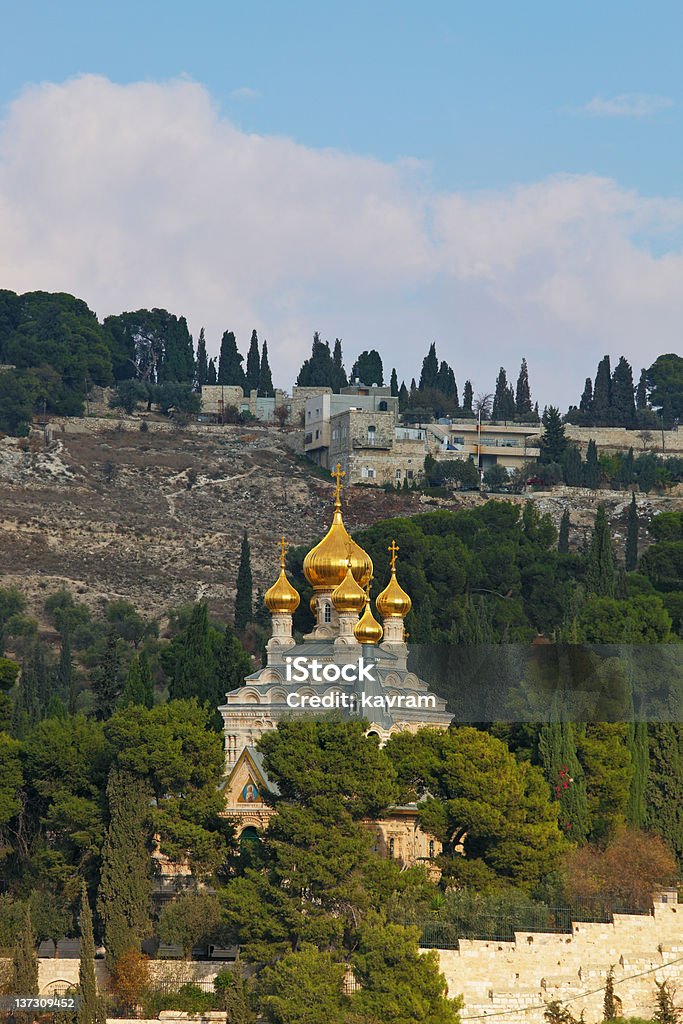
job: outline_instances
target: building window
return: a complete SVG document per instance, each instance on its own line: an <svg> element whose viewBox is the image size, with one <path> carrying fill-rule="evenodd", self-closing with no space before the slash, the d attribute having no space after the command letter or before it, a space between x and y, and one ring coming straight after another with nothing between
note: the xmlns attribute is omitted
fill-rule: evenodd
<svg viewBox="0 0 683 1024"><path fill-rule="evenodd" d="M329 603L325 603L324 608L324 623L331 623L331 609Z"/></svg>
<svg viewBox="0 0 683 1024"><path fill-rule="evenodd" d="M406 475L408 479L413 479L413 471L411 470L407 470Z"/></svg>
<svg viewBox="0 0 683 1024"><path fill-rule="evenodd" d="M373 425L369 425L367 429L368 431L368 443L373 446L375 442L376 432L376 427Z"/></svg>
<svg viewBox="0 0 683 1024"><path fill-rule="evenodd" d="M370 467L363 467L361 473L362 477L369 479L374 479L376 474L375 473L375 469Z"/></svg>
<svg viewBox="0 0 683 1024"><path fill-rule="evenodd" d="M320 434L319 430L317 429L316 428L315 435L316 440L319 438Z"/></svg>
<svg viewBox="0 0 683 1024"><path fill-rule="evenodd" d="M434 857L435 851L435 845L434 840L430 840L429 843L429 858L431 861Z"/></svg>
<svg viewBox="0 0 683 1024"><path fill-rule="evenodd" d="M310 444L312 441L312 435L310 432L305 434L305 444Z"/></svg>
<svg viewBox="0 0 683 1024"><path fill-rule="evenodd" d="M395 478L398 480L400 480L402 475L400 468L395 471Z"/></svg>
<svg viewBox="0 0 683 1024"><path fill-rule="evenodd" d="M379 403L379 411L387 411L388 409L388 405L386 401L382 399Z"/></svg>
<svg viewBox="0 0 683 1024"><path fill-rule="evenodd" d="M389 841L389 856L392 860L394 858L395 850L395 841L393 837Z"/></svg>
<svg viewBox="0 0 683 1024"><path fill-rule="evenodd" d="M338 429L334 429L332 432L332 439L336 441L337 439L338 441L339 433Z"/></svg>
<svg viewBox="0 0 683 1024"><path fill-rule="evenodd" d="M311 418L311 412L309 409L307 412L307 419L310 420Z"/></svg>

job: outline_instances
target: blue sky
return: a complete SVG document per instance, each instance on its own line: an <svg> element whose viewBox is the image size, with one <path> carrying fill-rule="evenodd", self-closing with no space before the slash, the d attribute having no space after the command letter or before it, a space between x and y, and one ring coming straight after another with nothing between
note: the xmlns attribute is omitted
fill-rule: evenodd
<svg viewBox="0 0 683 1024"><path fill-rule="evenodd" d="M81 175L80 192L96 191L101 166L73 169L58 181L52 162L62 165L61 149L84 144L58 125L66 107L115 135L123 117L136 122L138 154L165 119L198 159L223 161L228 128L237 161L254 136L265 139L279 161L278 138L292 142L284 166L293 174L284 196L277 166L260 184L272 211L263 243L277 248L283 229L277 214L302 179L301 158L312 176L307 188L328 187L332 206L339 184L380 174L353 203L366 210L383 187L399 193L388 220L420 217L420 232L376 233L378 217L347 239L348 210L335 229L349 252L324 280L306 267L286 280L253 256L252 275L221 309L218 282L183 292L174 278L184 260L169 261L167 293L182 297L194 332L206 321L216 349L222 326L248 331L250 320L269 336L283 369L304 354L314 324L331 338L346 331L352 356L362 347L396 345L399 370L409 375L413 348L435 338L460 378L475 373L470 342L486 353L481 389L504 360L512 376L522 355L538 352L538 377L546 390L555 361L542 348L575 346L593 364L570 369L566 394L555 386L549 397L565 404L605 350L620 355L619 294L630 294L628 274L650 279L639 308L626 317L641 329L657 306L660 343L671 348L678 321L671 261L680 259L683 150L683 6L679 2L519 3L329 3L46 2L5 0L0 100L6 118L0 158L5 160L5 203L16 219L42 203L64 241L65 224L57 221L60 191ZM74 230L67 255L39 253L40 235L24 245L23 264L0 256L6 287L60 287L80 293L103 315L140 302L152 304L164 287L130 287L116 260L92 273L85 250L93 241ZM374 300L348 266L363 231L367 255L405 245L434 246L414 268L385 266ZM604 288L613 292L601 310L598 297L585 294L597 267L589 267L583 292L579 284L582 245L604 269ZM150 184L141 167L118 209L118 227ZM253 212L253 230L262 230L258 199L239 178L231 201ZM622 347L634 362L649 360L657 340L639 340L635 330ZM11 180L11 166L42 165L31 194ZM219 182L205 181L231 235L236 231L234 211L225 211ZM189 241L186 224L179 235L158 239L160 258ZM317 163L332 150L341 177L320 178ZM196 95L169 85L181 75L196 86L206 101L199 114ZM139 83L166 88L168 104L154 105ZM112 88L87 90L78 76L98 76ZM556 236L548 223L565 202L568 211ZM541 281L549 250L558 262L557 272ZM42 83L59 85L63 102L34 87ZM204 124L202 146L191 138L193 116ZM187 194L187 178L167 185L175 197ZM288 239L292 252L305 243L297 228ZM133 217L128 229L130 246L140 248ZM305 215L298 207L281 218L288 225ZM578 248L570 266L564 262L569 243ZM323 195L316 211L316 224L325 219ZM196 208L197 222L207 222L210 210ZM119 139L123 151L131 138L128 128ZM573 184L557 191L558 177ZM103 133L92 145L108 146ZM93 197L90 222L99 209ZM496 215L504 226L497 238Z"/></svg>

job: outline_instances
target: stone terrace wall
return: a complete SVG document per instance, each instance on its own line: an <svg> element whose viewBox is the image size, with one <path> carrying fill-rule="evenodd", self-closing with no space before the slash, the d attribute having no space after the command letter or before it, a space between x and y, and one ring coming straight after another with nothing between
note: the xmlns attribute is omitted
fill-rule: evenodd
<svg viewBox="0 0 683 1024"><path fill-rule="evenodd" d="M568 438L577 442L584 455L590 439L594 439L599 449L613 452L633 448L636 455L642 452L645 447L640 436L641 431L617 427L583 427L566 424L565 433ZM662 454L662 439L664 443L664 455L676 455L683 454L683 429L676 431L661 431L653 428L648 431L651 436L646 442L647 449Z"/></svg>
<svg viewBox="0 0 683 1024"><path fill-rule="evenodd" d="M673 986L683 991L683 905L657 904L653 916L615 915L613 924L576 923L571 934L517 933L514 942L461 940L459 950L439 950L440 963L452 997L462 993L465 1005L461 1015L463 1022L473 1018L500 1020L500 1024L544 1024L543 1012L545 1004L553 1000L570 1001L568 1008L577 1019L583 1010L587 1024L601 1021L605 980L610 967L614 967L615 994L621 1001L623 1015L651 1019L655 1006L655 981L670 980Z"/></svg>

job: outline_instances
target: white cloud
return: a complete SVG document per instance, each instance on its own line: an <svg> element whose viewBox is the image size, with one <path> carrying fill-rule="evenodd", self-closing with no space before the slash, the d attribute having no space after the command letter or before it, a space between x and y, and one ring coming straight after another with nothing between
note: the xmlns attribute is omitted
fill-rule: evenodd
<svg viewBox="0 0 683 1024"><path fill-rule="evenodd" d="M579 110L594 116L641 118L651 116L673 106L673 100L667 96L639 93L623 93L610 98L594 97Z"/></svg>
<svg viewBox="0 0 683 1024"><path fill-rule="evenodd" d="M155 304L186 315L195 336L204 324L210 348L216 352L223 329L234 328L244 349L253 326L267 338L275 379L289 387L317 329L326 337L342 336L348 363L364 348L376 346L407 380L418 371L429 341L454 365L460 386L469 375L478 390L490 390L501 363L513 377L524 354L529 362L532 386L541 402L573 402L604 351L628 356L637 370L680 343L683 204L673 199L644 198L608 180L587 176L560 176L495 193L438 193L430 186L427 167L407 158L392 164L329 150L313 150L286 138L249 135L218 114L204 88L189 81L121 86L91 75L64 83L30 88L13 104L0 128L0 288L66 290L85 298L100 316ZM657 235L657 256L645 243Z"/></svg>
<svg viewBox="0 0 683 1024"><path fill-rule="evenodd" d="M258 90L248 86L243 86L235 89L230 92L230 97L236 99L246 99L248 100L260 98L261 94Z"/></svg>

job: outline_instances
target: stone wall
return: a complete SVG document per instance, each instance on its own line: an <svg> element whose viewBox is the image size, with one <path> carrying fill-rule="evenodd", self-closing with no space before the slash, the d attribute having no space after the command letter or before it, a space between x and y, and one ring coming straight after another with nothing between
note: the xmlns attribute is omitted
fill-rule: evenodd
<svg viewBox="0 0 683 1024"><path fill-rule="evenodd" d="M516 933L514 942L461 940L459 950L439 950L440 963L451 996L462 994L465 1003L461 1020L486 1017L508 1024L544 1024L544 1005L552 1000L567 1001L571 1013L577 1018L584 1012L587 1024L601 1021L605 980L610 967L614 967L614 987L624 1016L651 1019L655 1008L655 981L669 980L680 992L683 984L683 905L657 904L653 916L615 915L613 924L574 923L571 934Z"/></svg>
<svg viewBox="0 0 683 1024"><path fill-rule="evenodd" d="M178 985L197 980L213 980L219 972L225 968L226 963L222 961L204 961L162 960L149 961L151 978L158 981L170 981ZM39 994L43 995L78 985L80 959L40 958L38 962L39 968ZM103 990L107 988L109 980L109 973L103 960L97 958L95 965L98 987Z"/></svg>
<svg viewBox="0 0 683 1024"><path fill-rule="evenodd" d="M645 450L655 451L659 454L670 455L683 454L683 430L662 432L656 429L651 429L645 432L618 427L582 427L566 424L565 429L566 437L577 442L584 455L590 439L594 439L599 449L608 452L614 452L633 448L636 455Z"/></svg>

